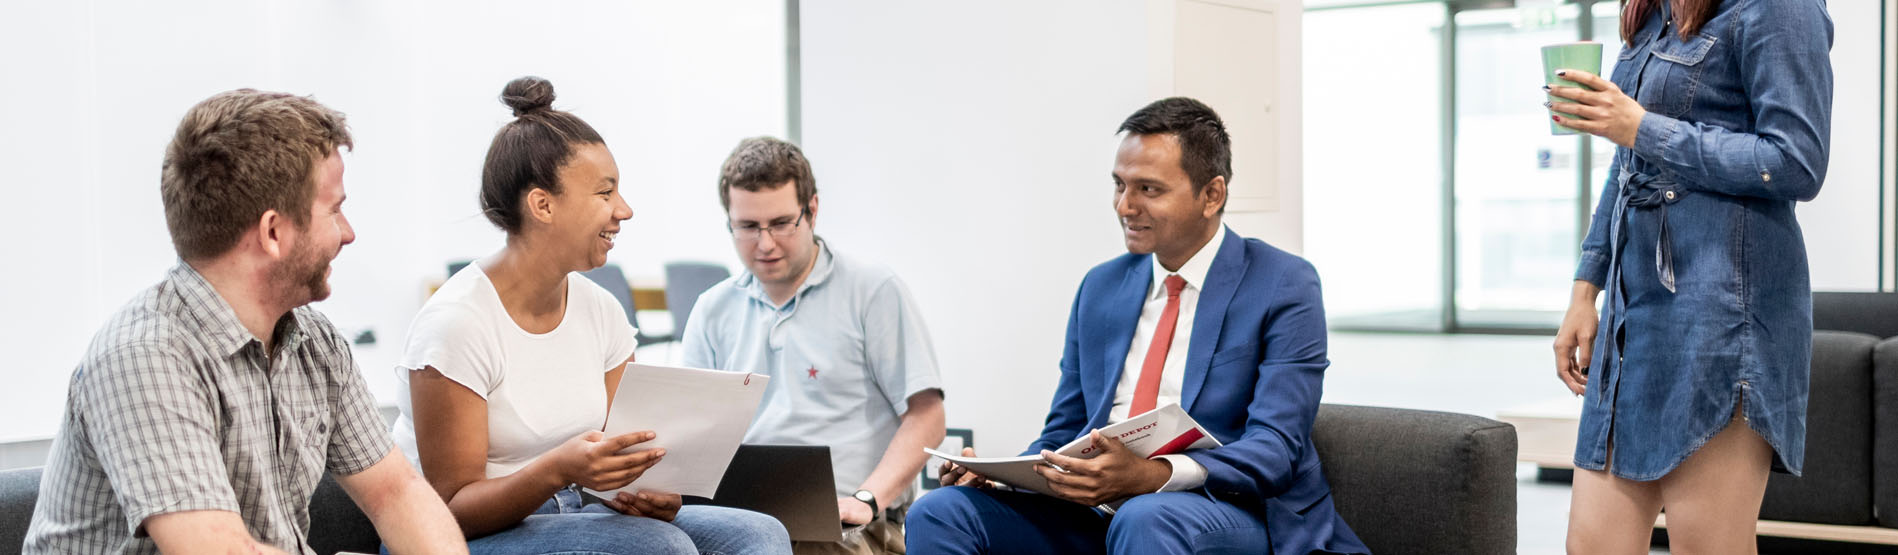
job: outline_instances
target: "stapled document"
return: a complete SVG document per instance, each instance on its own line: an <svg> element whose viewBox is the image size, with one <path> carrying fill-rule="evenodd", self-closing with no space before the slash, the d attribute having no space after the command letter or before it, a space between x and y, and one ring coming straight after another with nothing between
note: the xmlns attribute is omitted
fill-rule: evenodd
<svg viewBox="0 0 1898 555"><path fill-rule="evenodd" d="M622 375L603 432L607 437L649 429L657 436L653 440L629 447L624 453L664 447L667 455L631 484L617 490L601 492L588 489L588 493L608 499L618 492L651 491L712 498L760 405L769 377L763 375L636 363L628 363Z"/></svg>

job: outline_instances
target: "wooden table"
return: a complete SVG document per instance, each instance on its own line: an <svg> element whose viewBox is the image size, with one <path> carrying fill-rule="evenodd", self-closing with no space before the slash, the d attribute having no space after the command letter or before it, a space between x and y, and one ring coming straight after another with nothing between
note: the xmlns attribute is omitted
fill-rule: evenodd
<svg viewBox="0 0 1898 555"><path fill-rule="evenodd" d="M1518 441L1518 460L1532 463L1544 468L1573 469L1573 457L1583 400L1573 396L1561 396L1498 411L1497 419L1516 426Z"/></svg>

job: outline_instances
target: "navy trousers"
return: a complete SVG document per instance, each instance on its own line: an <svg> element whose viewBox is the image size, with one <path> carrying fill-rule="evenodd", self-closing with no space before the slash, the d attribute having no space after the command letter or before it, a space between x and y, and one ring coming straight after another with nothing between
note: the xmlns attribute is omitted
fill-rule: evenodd
<svg viewBox="0 0 1898 555"><path fill-rule="evenodd" d="M1130 499L1110 516L1085 506L1047 496L958 486L935 490L921 497L908 511L906 548L910 555L979 554L1111 553L1116 554L1172 554L1265 553L1270 551L1266 526L1257 517L1231 504L1198 492L1174 492L1145 494Z"/></svg>

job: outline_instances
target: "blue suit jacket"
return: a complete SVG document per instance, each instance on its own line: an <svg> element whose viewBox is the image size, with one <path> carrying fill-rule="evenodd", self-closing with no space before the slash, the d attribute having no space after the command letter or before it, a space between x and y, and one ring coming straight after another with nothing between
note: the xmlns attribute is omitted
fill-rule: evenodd
<svg viewBox="0 0 1898 555"><path fill-rule="evenodd" d="M1259 515L1266 524L1273 552L1302 554L1314 551L1364 553L1368 550L1333 509L1329 486L1311 442L1311 429L1320 401L1323 373L1328 365L1326 330L1317 272L1307 261L1254 239L1242 239L1228 229L1226 238L1214 259L1200 294L1185 365L1181 406L1225 445L1220 448L1190 451L1186 454L1209 470L1204 488L1216 497ZM1141 310L1153 276L1148 255L1127 254L1092 268L1082 283L1070 314L1060 379L1043 433L1024 454L1052 450L1106 425Z"/></svg>

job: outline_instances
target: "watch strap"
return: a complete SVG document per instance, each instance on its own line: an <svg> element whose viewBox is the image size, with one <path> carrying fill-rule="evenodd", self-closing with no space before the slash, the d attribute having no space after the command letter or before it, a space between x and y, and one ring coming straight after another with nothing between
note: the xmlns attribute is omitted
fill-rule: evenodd
<svg viewBox="0 0 1898 555"><path fill-rule="evenodd" d="M872 521L876 520L880 515L880 507L873 493L863 489L861 489L852 494L852 497L869 505L872 511Z"/></svg>

